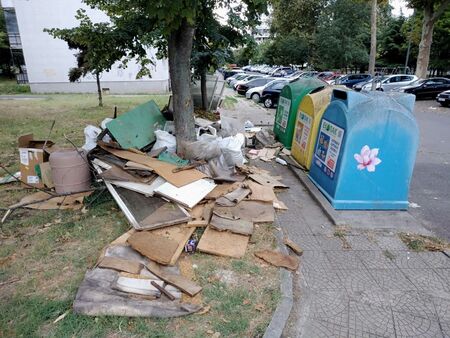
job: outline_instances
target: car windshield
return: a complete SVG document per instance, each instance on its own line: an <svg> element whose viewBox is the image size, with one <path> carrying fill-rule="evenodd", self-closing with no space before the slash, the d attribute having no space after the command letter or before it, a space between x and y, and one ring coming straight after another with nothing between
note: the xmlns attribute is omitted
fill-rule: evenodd
<svg viewBox="0 0 450 338"><path fill-rule="evenodd" d="M411 83L411 86L421 85L422 84L428 81L425 79L419 79Z"/></svg>

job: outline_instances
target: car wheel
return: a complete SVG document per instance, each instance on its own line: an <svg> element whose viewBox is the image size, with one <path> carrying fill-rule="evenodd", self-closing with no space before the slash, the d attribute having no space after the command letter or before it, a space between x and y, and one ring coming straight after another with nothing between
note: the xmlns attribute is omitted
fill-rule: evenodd
<svg viewBox="0 0 450 338"><path fill-rule="evenodd" d="M260 95L258 93L254 93L251 95L251 99L256 103L259 103L260 99Z"/></svg>
<svg viewBox="0 0 450 338"><path fill-rule="evenodd" d="M266 98L264 101L264 106L267 108L271 108L273 106L273 102L271 98Z"/></svg>
<svg viewBox="0 0 450 338"><path fill-rule="evenodd" d="M449 107L449 103L444 102L440 102L440 105L443 107Z"/></svg>

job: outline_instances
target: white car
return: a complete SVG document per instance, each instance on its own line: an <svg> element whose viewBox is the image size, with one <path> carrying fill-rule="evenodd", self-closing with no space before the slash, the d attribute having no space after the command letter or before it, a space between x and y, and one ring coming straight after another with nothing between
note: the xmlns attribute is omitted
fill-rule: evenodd
<svg viewBox="0 0 450 338"><path fill-rule="evenodd" d="M283 78L279 78L270 82L263 86L251 88L246 93L246 97L247 99L251 99L255 102L258 103L260 102L260 98L264 89L269 86L275 83L280 82L286 82L287 80Z"/></svg>
<svg viewBox="0 0 450 338"><path fill-rule="evenodd" d="M418 77L414 75L404 74L397 74L393 75L389 75L384 77L381 82L377 82L376 86L376 90L385 91L390 91L401 87L410 85L410 84L418 79ZM370 91L372 88L372 83L368 83L362 87L361 91Z"/></svg>
<svg viewBox="0 0 450 338"><path fill-rule="evenodd" d="M233 88L236 90L238 86L238 85L245 84L252 80L264 77L261 75L251 75L247 77L246 77L241 80L236 81L233 85Z"/></svg>

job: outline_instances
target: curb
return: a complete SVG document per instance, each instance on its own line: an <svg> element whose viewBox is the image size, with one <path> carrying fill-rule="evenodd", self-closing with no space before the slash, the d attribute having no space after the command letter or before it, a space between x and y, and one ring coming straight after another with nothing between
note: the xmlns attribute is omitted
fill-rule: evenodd
<svg viewBox="0 0 450 338"><path fill-rule="evenodd" d="M281 299L279 303L265 332L263 338L281 337L283 331L285 327L289 317L293 304L293 277L292 272L280 267L280 283ZM278 244L279 250L284 254L289 254L287 249L283 243L282 231L276 231L276 236ZM275 222L278 226L278 221L276 216Z"/></svg>
<svg viewBox="0 0 450 338"><path fill-rule="evenodd" d="M300 181L308 191L315 201L318 203L332 223L337 226L343 226L348 224L341 219L334 209L333 209L328 201L314 184L308 178L304 170L298 168L296 164L291 161L293 161L290 157L286 156L281 156L288 164L289 168Z"/></svg>

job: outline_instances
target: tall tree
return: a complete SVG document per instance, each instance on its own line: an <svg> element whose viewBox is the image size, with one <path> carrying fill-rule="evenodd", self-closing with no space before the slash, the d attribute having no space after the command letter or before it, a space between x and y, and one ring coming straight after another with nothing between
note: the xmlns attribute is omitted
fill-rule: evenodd
<svg viewBox="0 0 450 338"><path fill-rule="evenodd" d="M410 6L423 12L422 30L421 39L419 46L419 53L417 58L416 75L420 78L427 78L427 72L430 59L430 55L433 37L433 31L435 23L450 5L450 0L409 0Z"/></svg>
<svg viewBox="0 0 450 338"><path fill-rule="evenodd" d="M191 73L191 56L195 29L198 24L202 25L202 6L207 3L214 8L219 7L231 9L233 3L237 3L234 10L242 12L242 16L247 18L249 22L256 22L258 14L266 10L266 0L243 0L239 2L230 0L157 0L153 1L131 0L83 0L88 4L106 12L115 26L131 35L133 40L148 46L156 46L161 54L167 53L168 57L171 86L173 95L173 104L175 128L177 138L181 141L190 141L195 140L195 129L193 113L193 104L190 91ZM184 142L178 142L179 146Z"/></svg>

